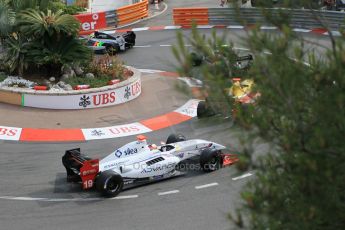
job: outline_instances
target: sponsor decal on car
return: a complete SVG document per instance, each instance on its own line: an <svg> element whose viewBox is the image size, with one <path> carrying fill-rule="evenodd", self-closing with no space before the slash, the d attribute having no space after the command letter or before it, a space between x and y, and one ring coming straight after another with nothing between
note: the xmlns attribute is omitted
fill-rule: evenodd
<svg viewBox="0 0 345 230"><path fill-rule="evenodd" d="M115 162L108 165L104 166L104 169L107 169L116 167L121 165L125 163L126 162L128 161L122 161L120 162Z"/></svg>
<svg viewBox="0 0 345 230"><path fill-rule="evenodd" d="M124 152L126 156L134 154L138 152L138 149L137 148L133 148L133 149L128 148L128 149L124 151Z"/></svg>
<svg viewBox="0 0 345 230"><path fill-rule="evenodd" d="M115 153L115 156L119 158L122 156L122 152L119 150L118 149Z"/></svg>
<svg viewBox="0 0 345 230"><path fill-rule="evenodd" d="M172 163L169 164L164 165L160 165L160 166L153 168L154 167L150 168L147 168L142 170L141 173L149 173L153 172L160 171L173 168L176 165Z"/></svg>

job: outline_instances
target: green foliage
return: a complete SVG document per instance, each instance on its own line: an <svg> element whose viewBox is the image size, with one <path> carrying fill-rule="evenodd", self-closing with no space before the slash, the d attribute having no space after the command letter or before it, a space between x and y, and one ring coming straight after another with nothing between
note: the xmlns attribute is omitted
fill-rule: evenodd
<svg viewBox="0 0 345 230"><path fill-rule="evenodd" d="M15 22L15 12L10 8L9 4L5 1L0 1L0 38L6 37L12 30L12 28Z"/></svg>
<svg viewBox="0 0 345 230"><path fill-rule="evenodd" d="M185 76L201 80L205 83L202 91L207 98L213 110L221 113L227 116L231 113L231 108L234 103L233 97L229 97L229 89L232 85L232 78L237 77L241 77L246 74L248 68L240 68L236 65L239 54L233 47L232 43L226 40L226 34L220 37L216 37L216 31L214 30L210 38L203 36L197 32L196 28L193 28L192 32L192 36L188 38L187 43L192 45L191 49L186 48L184 44L186 43L183 39L181 32L177 34L178 44L173 47L173 52L179 64L177 69L181 76ZM202 65L199 67L194 67L193 62L197 58L198 59L203 59Z"/></svg>
<svg viewBox="0 0 345 230"><path fill-rule="evenodd" d="M123 62L118 58L113 56L105 56L88 64L85 69L85 73L93 73L95 76L95 78L85 78L84 76L80 77L73 77L66 80L67 83L73 86L87 84L85 85L90 85L91 88L106 86L110 80L116 79L123 80L127 79L130 75L129 71L123 66Z"/></svg>
<svg viewBox="0 0 345 230"><path fill-rule="evenodd" d="M61 10L53 13L50 9L46 12L39 11L32 9L22 11L18 16L17 25L19 28L20 32L27 36L31 37L40 38L46 38L59 39L58 35L62 36L66 35L69 36L71 35L76 36L79 31L80 24L77 19L70 15L64 14Z"/></svg>
<svg viewBox="0 0 345 230"><path fill-rule="evenodd" d="M322 55L320 60L317 54L309 51L308 42L297 36L288 25L288 18L284 19L284 14L271 18L268 11L267 18L280 26L281 33L265 33L259 30L249 31L244 43L254 55L256 62L245 72L245 77L253 79L261 96L256 104L248 105L245 109L241 106L236 107L239 125L257 136L273 145L275 149L262 158L261 162L255 162L256 167L255 176L242 192L242 198L246 203L241 212L246 218L233 218L239 227L244 227L252 229L345 229L345 144L344 140L345 132L345 36L335 39L329 36L331 46ZM214 95L215 100L225 101L220 93L228 83L224 75L228 77L232 76L226 63L231 63L230 56L222 55L226 60L217 65L214 61L211 69L207 63L202 69L200 78L205 79L204 83L206 88L215 89L207 92ZM189 52L185 50L179 51L175 49L175 53L181 54L177 58L181 66L180 71L186 76L191 76L192 68L185 60L189 60ZM192 44L195 50L208 50L209 45L204 43ZM232 53L231 48L224 52ZM219 38L213 38L214 44ZM231 106L231 102L224 105ZM251 142L251 138L246 141Z"/></svg>
<svg viewBox="0 0 345 230"><path fill-rule="evenodd" d="M66 83L72 85L70 86L83 85L90 85L91 88L96 88L106 86L109 81L113 79L111 76L105 75L101 75L94 78L76 77L70 78L66 80Z"/></svg>
<svg viewBox="0 0 345 230"><path fill-rule="evenodd" d="M23 1L17 0L0 0L0 10L1 14L0 31L0 35L6 51L4 63L9 72L22 75L26 73L28 66L32 67L30 71L36 70L45 72L49 78L51 76L59 76L63 65L74 62L82 63L89 62L92 58L92 51L79 41L78 35L80 24L72 15L66 14L61 10L54 11L50 9L51 4L61 2L54 0L55 1L32 0Z"/></svg>
<svg viewBox="0 0 345 230"><path fill-rule="evenodd" d="M68 14L72 15L80 13L86 11L86 9L82 7L74 5L67 5L58 0L50 2L49 7L53 12L58 12L56 11L62 10L64 14Z"/></svg>
<svg viewBox="0 0 345 230"><path fill-rule="evenodd" d="M7 77L7 76L4 72L0 72L0 82L4 81Z"/></svg>
<svg viewBox="0 0 345 230"><path fill-rule="evenodd" d="M27 55L29 48L29 44L26 38L20 37L16 36L18 37L9 37L9 38L5 40L6 52L4 57L4 61L5 67L10 73L15 73L21 75L23 74L24 70L28 68L29 62L27 56Z"/></svg>

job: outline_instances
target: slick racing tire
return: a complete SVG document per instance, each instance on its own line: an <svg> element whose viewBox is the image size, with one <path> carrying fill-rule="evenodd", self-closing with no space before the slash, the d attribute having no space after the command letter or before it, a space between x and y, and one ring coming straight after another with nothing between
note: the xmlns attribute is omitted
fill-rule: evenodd
<svg viewBox="0 0 345 230"><path fill-rule="evenodd" d="M207 112L206 103L205 101L201 101L198 103L197 110L197 117L200 118L207 116Z"/></svg>
<svg viewBox="0 0 345 230"><path fill-rule="evenodd" d="M221 163L222 159L219 151L215 150L208 149L204 149L201 153L200 158L200 165L204 172L210 172L218 170L221 166L222 162Z"/></svg>
<svg viewBox="0 0 345 230"><path fill-rule="evenodd" d="M186 141L186 137L184 135L180 134L170 134L167 139L166 144L176 143L177 142Z"/></svg>
<svg viewBox="0 0 345 230"><path fill-rule="evenodd" d="M123 180L122 176L111 170L106 170L108 171L101 172L98 176L96 180L96 188L103 196L110 197L114 197L120 193L123 187Z"/></svg>
<svg viewBox="0 0 345 230"><path fill-rule="evenodd" d="M205 101L201 101L198 103L197 110L197 116L200 120L200 118L210 117L216 115L216 114L213 109L209 106L209 102L207 101L207 97Z"/></svg>
<svg viewBox="0 0 345 230"><path fill-rule="evenodd" d="M106 48L106 52L110 55L115 55L118 51L119 53L120 47L118 46L107 45Z"/></svg>

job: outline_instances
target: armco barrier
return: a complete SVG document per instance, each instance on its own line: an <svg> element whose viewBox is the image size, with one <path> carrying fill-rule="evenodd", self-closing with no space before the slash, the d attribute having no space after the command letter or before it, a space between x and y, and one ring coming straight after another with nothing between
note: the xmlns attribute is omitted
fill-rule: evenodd
<svg viewBox="0 0 345 230"><path fill-rule="evenodd" d="M173 14L174 24L177 25L187 26L192 24L194 20L194 22L199 25L208 25L209 23L208 8L177 8L173 9Z"/></svg>
<svg viewBox="0 0 345 230"><path fill-rule="evenodd" d="M93 32L94 30L98 30L103 29L109 27L116 27L131 23L147 17L148 17L148 0L146 0L127 6L121 7L117 9L109 11L103 12L92 13L75 15L75 16L81 23L81 27L80 34L87 34Z"/></svg>
<svg viewBox="0 0 345 230"><path fill-rule="evenodd" d="M122 25L129 24L129 23L137 21L146 17L148 17L148 0L146 0L132 5L121 7L116 10L118 25Z"/></svg>
<svg viewBox="0 0 345 230"><path fill-rule="evenodd" d="M269 9L253 8L242 8L237 12L232 8L215 8L203 9L202 18L200 14L194 14L195 10L199 12L200 8L175 8L173 14L175 25L181 25L183 26L190 25L194 19L198 25L202 25L208 20L209 25L249 25L259 23L266 26L272 26L267 22L266 22L263 15L265 11L270 13L274 17L280 14L286 15L287 18L290 18L290 26L294 28L302 28L307 29L322 28L326 27L332 30L338 30L345 25L345 12L329 11L323 11L299 9L287 9L273 8ZM202 23L197 23L202 19Z"/></svg>

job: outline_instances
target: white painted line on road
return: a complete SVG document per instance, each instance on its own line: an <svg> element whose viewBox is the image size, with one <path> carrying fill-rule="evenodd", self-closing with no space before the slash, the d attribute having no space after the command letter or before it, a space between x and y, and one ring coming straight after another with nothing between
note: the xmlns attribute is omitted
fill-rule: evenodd
<svg viewBox="0 0 345 230"><path fill-rule="evenodd" d="M130 195L126 196L117 196L110 199L130 199L137 198L140 196L136 195Z"/></svg>
<svg viewBox="0 0 345 230"><path fill-rule="evenodd" d="M275 30L278 28L274 26L261 26L260 29L263 30Z"/></svg>
<svg viewBox="0 0 345 230"><path fill-rule="evenodd" d="M173 45L169 44L167 45L159 45L162 47L171 47Z"/></svg>
<svg viewBox="0 0 345 230"><path fill-rule="evenodd" d="M246 48L237 47L233 47L234 50L241 50L246 51L250 51L250 49Z"/></svg>
<svg viewBox="0 0 345 230"><path fill-rule="evenodd" d="M29 201L36 201L41 200L45 200L48 198L41 198L25 197L21 197L5 196L1 196L0 199L11 200Z"/></svg>
<svg viewBox="0 0 345 230"><path fill-rule="evenodd" d="M211 29L215 26L211 25L199 25L198 24L197 29Z"/></svg>
<svg viewBox="0 0 345 230"><path fill-rule="evenodd" d="M152 46L150 45L144 45L140 46L139 44L139 46L137 45L133 47L136 48L147 48Z"/></svg>
<svg viewBox="0 0 345 230"><path fill-rule="evenodd" d="M149 27L142 27L140 28L134 28L131 30L135 32L136 31L142 31L149 30Z"/></svg>
<svg viewBox="0 0 345 230"><path fill-rule="evenodd" d="M206 185L195 186L195 189L201 189L211 187L220 185L216 182L215 183L205 184Z"/></svg>
<svg viewBox="0 0 345 230"><path fill-rule="evenodd" d="M138 69L140 72L145 73L157 73L166 72L164 71L158 70L144 69Z"/></svg>
<svg viewBox="0 0 345 230"><path fill-rule="evenodd" d="M165 26L164 29L166 30L170 30L179 29L182 27L180 26Z"/></svg>
<svg viewBox="0 0 345 230"><path fill-rule="evenodd" d="M244 26L227 26L228 29L244 29Z"/></svg>
<svg viewBox="0 0 345 230"><path fill-rule="evenodd" d="M170 190L172 191L162 192L158 193L158 196L162 196L171 194L175 194L181 192L178 190Z"/></svg>
<svg viewBox="0 0 345 230"><path fill-rule="evenodd" d="M294 28L293 31L296 32L309 32L312 30L306 29Z"/></svg>
<svg viewBox="0 0 345 230"><path fill-rule="evenodd" d="M338 31L330 31L333 36L341 36L341 33ZM330 33L326 32L322 35L330 35L328 34Z"/></svg>
<svg viewBox="0 0 345 230"><path fill-rule="evenodd" d="M187 44L186 43L185 47L191 47L193 45Z"/></svg>
<svg viewBox="0 0 345 230"><path fill-rule="evenodd" d="M251 173L247 173L245 174L244 174L240 176L232 178L232 180L237 180L245 178L254 175Z"/></svg>
<svg viewBox="0 0 345 230"><path fill-rule="evenodd" d="M27 201L36 201L53 202L62 202L79 201L91 201L102 200L105 198L44 198L26 197L21 197L5 196L1 196L0 199L10 200Z"/></svg>

